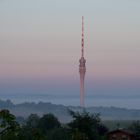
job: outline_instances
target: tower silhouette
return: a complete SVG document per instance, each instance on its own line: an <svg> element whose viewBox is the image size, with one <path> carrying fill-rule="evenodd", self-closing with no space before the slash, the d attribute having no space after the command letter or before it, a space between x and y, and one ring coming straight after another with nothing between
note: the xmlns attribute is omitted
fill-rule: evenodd
<svg viewBox="0 0 140 140"><path fill-rule="evenodd" d="M80 81L80 105L83 106L84 106L84 84L86 69L86 65L85 67L86 59L84 57L84 18L82 15L82 33L81 48L81 57L79 61L80 63L79 67Z"/></svg>

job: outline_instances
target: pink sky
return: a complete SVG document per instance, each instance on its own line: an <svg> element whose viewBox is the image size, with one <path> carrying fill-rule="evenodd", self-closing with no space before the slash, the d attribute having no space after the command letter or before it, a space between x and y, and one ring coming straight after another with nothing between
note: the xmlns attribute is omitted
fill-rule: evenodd
<svg viewBox="0 0 140 140"><path fill-rule="evenodd" d="M74 0L69 1L61 0L59 2L47 0L29 0L20 1L16 0L7 0L5 1L0 1L0 20L1 18L0 27L0 82L2 86L12 85L15 87L19 84L28 83L28 87L32 86L32 85L40 87L41 85L45 86L47 83L52 86L55 82L55 85L60 84L59 78L61 78L61 83L67 84L67 88L79 84L79 77L78 68L80 55L81 39L81 18L83 14L85 18L85 56L87 60L86 67L87 65L86 82L89 83L90 93L94 90L92 85L95 84L100 89L106 85L106 89L112 87L117 87L118 82L124 89L120 88L118 92L122 93L122 91L129 94L137 94L140 90L140 44L140 21L139 17L140 9L140 2L135 0L119 0L115 1L109 0L92 0L94 1ZM135 91L129 90L129 87L135 88ZM35 79L40 81L34 83ZM12 92L16 92L16 89L14 88ZM1 95L4 90L1 90L0 93Z"/></svg>

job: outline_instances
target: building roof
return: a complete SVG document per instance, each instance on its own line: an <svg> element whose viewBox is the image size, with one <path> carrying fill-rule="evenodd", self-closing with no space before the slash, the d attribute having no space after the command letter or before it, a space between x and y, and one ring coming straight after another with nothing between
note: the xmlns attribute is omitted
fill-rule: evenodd
<svg viewBox="0 0 140 140"><path fill-rule="evenodd" d="M108 135L111 134L119 132L129 135L131 135L131 136L135 134L131 131L124 129L115 129L117 130L110 131L108 134Z"/></svg>

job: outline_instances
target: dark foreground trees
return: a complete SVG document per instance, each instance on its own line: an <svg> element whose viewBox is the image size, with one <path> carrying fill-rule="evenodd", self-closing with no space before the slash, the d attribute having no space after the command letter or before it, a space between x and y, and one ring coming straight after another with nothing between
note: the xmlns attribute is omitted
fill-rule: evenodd
<svg viewBox="0 0 140 140"><path fill-rule="evenodd" d="M96 139L101 140L105 139L105 135L108 130L101 122L99 114L89 114L89 113L85 111L81 113L70 111L71 116L72 114L73 119L70 123L66 124L65 125L60 123L58 119L52 114L45 114L41 117L35 114L31 114L26 120L24 124L20 126L16 121L16 120L15 116L11 114L8 110L1 110L0 113L0 140L98 140Z"/></svg>
<svg viewBox="0 0 140 140"><path fill-rule="evenodd" d="M134 122L133 122L129 128L129 130L131 130L135 135L135 140L140 140L140 121L136 121Z"/></svg>
<svg viewBox="0 0 140 140"><path fill-rule="evenodd" d="M104 139L105 135L108 131L108 129L102 124L100 119L99 114L89 114L89 113L85 111L82 113L70 111L71 116L72 114L73 120L73 121L69 123L70 129L71 129L72 137L73 140L97 140Z"/></svg>
<svg viewBox="0 0 140 140"><path fill-rule="evenodd" d="M31 114L28 118L25 124L22 128L19 135L20 136L20 140L70 140L70 134L67 128L63 127L56 117L52 114L45 114L41 117L35 114Z"/></svg>
<svg viewBox="0 0 140 140"><path fill-rule="evenodd" d="M17 118L7 110L1 110L0 113L0 140L13 140L11 139L15 140L18 139L18 133L19 135L20 127L18 123L17 123L15 119Z"/></svg>

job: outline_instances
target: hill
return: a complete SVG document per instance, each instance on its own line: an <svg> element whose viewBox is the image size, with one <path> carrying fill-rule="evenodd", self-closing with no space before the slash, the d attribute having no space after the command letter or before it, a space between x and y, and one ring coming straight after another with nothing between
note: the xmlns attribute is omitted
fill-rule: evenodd
<svg viewBox="0 0 140 140"><path fill-rule="evenodd" d="M71 120L71 116L69 115L68 110L69 109L76 111L81 111L84 109L91 113L100 113L102 119L105 120L140 120L140 110L136 109L130 109L114 107L88 107L84 108L77 106L72 106L56 105L51 103L47 103L41 102L37 103L31 102L32 103L26 102L19 104L15 104L11 102L13 101L7 100L6 101L0 100L0 109L7 109L11 111L14 115L19 116L25 117L25 118L32 113L40 115L40 116L46 113L51 113L58 117L61 122L67 122Z"/></svg>

